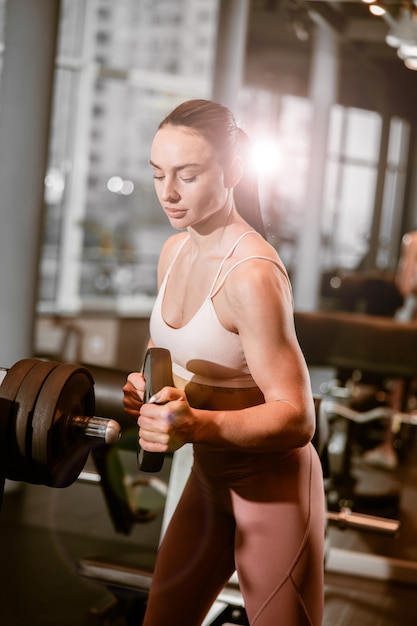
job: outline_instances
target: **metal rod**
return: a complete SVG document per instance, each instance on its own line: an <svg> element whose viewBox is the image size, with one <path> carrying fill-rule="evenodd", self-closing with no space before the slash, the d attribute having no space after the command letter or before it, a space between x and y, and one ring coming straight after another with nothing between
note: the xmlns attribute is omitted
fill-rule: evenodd
<svg viewBox="0 0 417 626"><path fill-rule="evenodd" d="M345 528L354 528L395 535L397 534L400 526L400 522L394 519L384 518L366 514L356 513L347 508L344 508L338 512L327 511L327 520L337 522L340 527Z"/></svg>
<svg viewBox="0 0 417 626"><path fill-rule="evenodd" d="M115 420L107 418L91 416L73 416L71 419L71 425L77 429L77 434L90 440L95 440L98 442L109 444L115 444L120 439L121 433L121 428L119 423Z"/></svg>

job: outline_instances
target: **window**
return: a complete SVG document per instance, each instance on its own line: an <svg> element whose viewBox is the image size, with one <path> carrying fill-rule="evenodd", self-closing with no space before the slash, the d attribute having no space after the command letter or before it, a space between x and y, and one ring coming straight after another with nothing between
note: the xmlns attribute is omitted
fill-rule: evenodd
<svg viewBox="0 0 417 626"><path fill-rule="evenodd" d="M380 244L377 259L377 266L383 269L388 268L393 269L397 266L399 255L398 243L400 238L402 213L407 167L410 128L410 124L406 121L398 118L392 118L390 126L389 140L382 209L380 232Z"/></svg>
<svg viewBox="0 0 417 626"><path fill-rule="evenodd" d="M330 122L328 146L328 160L324 196L323 235L328 246L325 252L325 260L326 268L354 269L359 266L368 249L368 242L372 221L379 157L379 150L382 120L378 114L370 111L343 107L338 105L333 107Z"/></svg>
<svg viewBox="0 0 417 626"><path fill-rule="evenodd" d="M378 170L385 157L380 151L382 127L382 118L378 113L354 108L344 108L338 105L333 108L330 122L323 230L328 247L326 251L326 268L336 268L352 270L359 267L367 252L375 207L375 198ZM378 269L395 269L398 258L397 244L400 232L400 223L403 206L409 131L409 123L393 117L390 122L390 127L379 235L379 244L376 264Z"/></svg>
<svg viewBox="0 0 417 626"><path fill-rule="evenodd" d="M110 301L140 300L146 307L156 288L156 261L163 242L171 231L155 197L149 162L150 145L159 121L171 108L188 97L208 97L212 78L215 28L208 31L206 23L201 24L188 12L187 22L177 19L184 6L183 0L119 0L111 5L105 0L63 0L58 50L48 172L45 183L46 220L41 264L40 309L69 311L88 306L99 307ZM190 37L199 41L197 70L183 57ZM217 2L211 2L207 9L207 16L215 25L217 17Z"/></svg>

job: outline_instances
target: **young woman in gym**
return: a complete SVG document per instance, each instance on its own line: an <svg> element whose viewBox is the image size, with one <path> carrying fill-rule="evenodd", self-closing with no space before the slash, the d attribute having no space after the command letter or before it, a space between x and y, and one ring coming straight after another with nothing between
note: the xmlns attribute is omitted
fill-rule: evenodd
<svg viewBox="0 0 417 626"><path fill-rule="evenodd" d="M323 555L325 507L321 464L311 441L315 427L315 414L308 371L295 334L291 288L287 273L277 253L257 230L262 230L256 190L243 160L247 140L229 109L207 100L191 100L179 106L162 121L152 143L151 160L157 197L172 226L180 231L167 240L161 252L158 269L159 291L150 320L151 344L171 350L175 387L163 387L149 403L143 404L144 379L139 373L131 373L124 388L125 412L138 419L140 447L151 452L173 452L189 441L193 444L194 462L188 482L159 549L144 626L198 626L236 568L250 626L320 626L323 612Z"/></svg>

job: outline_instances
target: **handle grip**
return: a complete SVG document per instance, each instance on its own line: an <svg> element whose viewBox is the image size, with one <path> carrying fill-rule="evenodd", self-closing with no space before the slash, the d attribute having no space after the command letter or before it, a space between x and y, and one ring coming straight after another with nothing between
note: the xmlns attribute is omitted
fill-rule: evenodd
<svg viewBox="0 0 417 626"><path fill-rule="evenodd" d="M147 350L144 361L143 370L143 374L146 383L144 395L144 403L148 402L150 398L165 386L174 386L172 374L172 362L169 350L162 348L152 347ZM151 472L155 473L160 471L162 467L165 455L162 453L149 452L142 449L138 443L137 461L139 470L145 472Z"/></svg>

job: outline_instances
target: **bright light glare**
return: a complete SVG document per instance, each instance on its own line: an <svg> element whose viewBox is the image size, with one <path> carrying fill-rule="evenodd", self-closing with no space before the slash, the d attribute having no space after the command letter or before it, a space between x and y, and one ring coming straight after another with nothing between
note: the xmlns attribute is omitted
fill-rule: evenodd
<svg viewBox="0 0 417 626"><path fill-rule="evenodd" d="M123 179L119 176L113 176L108 180L107 185L108 190L114 193L116 193L120 192L123 186Z"/></svg>
<svg viewBox="0 0 417 626"><path fill-rule="evenodd" d="M401 44L398 49L397 52L399 58L403 59L403 60L409 57L417 57L417 44L415 45L405 44Z"/></svg>
<svg viewBox="0 0 417 626"><path fill-rule="evenodd" d="M405 66L409 69L415 71L417 71L417 57L409 57L404 60L404 62Z"/></svg>
<svg viewBox="0 0 417 626"><path fill-rule="evenodd" d="M130 180L124 180L119 176L112 176L107 182L107 188L110 192L119 194L124 195L129 195L133 193L134 189L134 183Z"/></svg>
<svg viewBox="0 0 417 626"><path fill-rule="evenodd" d="M252 164L260 174L268 174L272 173L278 169L281 162L281 155L276 141L264 138L253 142L252 153Z"/></svg>
<svg viewBox="0 0 417 626"><path fill-rule="evenodd" d="M55 192L59 193L63 191L65 186L65 182L64 178L62 174L59 170L55 168L51 168L46 175L44 181L46 187Z"/></svg>
<svg viewBox="0 0 417 626"><path fill-rule="evenodd" d="M130 195L132 192L133 194L134 187L134 183L130 180L124 180L120 192L123 195Z"/></svg>
<svg viewBox="0 0 417 626"><path fill-rule="evenodd" d="M49 204L58 204L62 199L65 187L65 178L63 174L59 169L55 168L50 168L47 173L44 180L45 188L45 201Z"/></svg>
<svg viewBox="0 0 417 626"><path fill-rule="evenodd" d="M371 4L369 7L369 11L374 15L377 16L381 16L385 14L387 12L386 11L383 7L379 5L375 5Z"/></svg>

